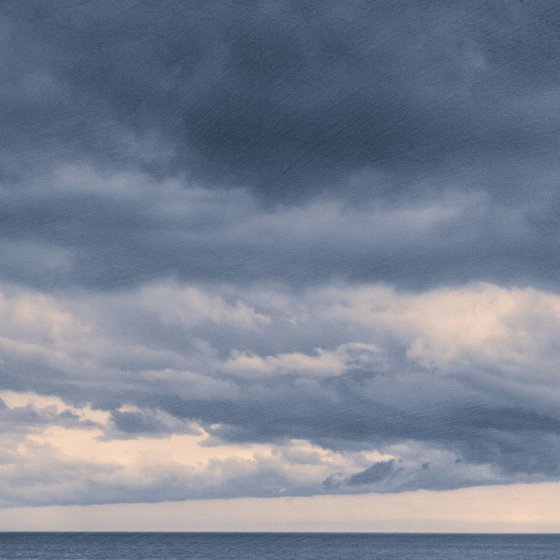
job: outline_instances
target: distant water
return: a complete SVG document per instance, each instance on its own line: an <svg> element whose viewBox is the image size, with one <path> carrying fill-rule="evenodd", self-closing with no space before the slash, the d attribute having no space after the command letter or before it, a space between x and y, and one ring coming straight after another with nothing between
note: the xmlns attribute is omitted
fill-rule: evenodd
<svg viewBox="0 0 560 560"><path fill-rule="evenodd" d="M0 533L0 560L176 560L180 559L199 560L346 560L392 559L399 560L474 560L480 559L505 560L558 560L560 556L560 535L485 535L403 534L326 534L220 533Z"/></svg>

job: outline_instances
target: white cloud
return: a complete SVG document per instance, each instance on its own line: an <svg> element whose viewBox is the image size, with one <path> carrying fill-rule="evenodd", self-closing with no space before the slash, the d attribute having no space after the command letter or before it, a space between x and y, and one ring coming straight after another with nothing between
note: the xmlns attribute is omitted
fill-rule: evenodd
<svg viewBox="0 0 560 560"><path fill-rule="evenodd" d="M335 376L343 374L353 367L375 366L375 354L378 350L375 345L354 342L343 344L331 351L316 349L312 355L300 352L284 353L262 357L252 353L233 350L229 359L225 362L223 367L226 372L231 372L238 375L276 375L319 376Z"/></svg>

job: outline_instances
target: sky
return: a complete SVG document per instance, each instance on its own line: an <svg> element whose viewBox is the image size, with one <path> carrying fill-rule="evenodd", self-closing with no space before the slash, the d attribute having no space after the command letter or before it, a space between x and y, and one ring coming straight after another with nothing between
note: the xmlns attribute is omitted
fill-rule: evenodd
<svg viewBox="0 0 560 560"><path fill-rule="evenodd" d="M560 296L559 287L560 9L555 1L296 1L4 0L0 7L0 530L38 528L202 530L559 530L560 518L550 503L560 501Z"/></svg>

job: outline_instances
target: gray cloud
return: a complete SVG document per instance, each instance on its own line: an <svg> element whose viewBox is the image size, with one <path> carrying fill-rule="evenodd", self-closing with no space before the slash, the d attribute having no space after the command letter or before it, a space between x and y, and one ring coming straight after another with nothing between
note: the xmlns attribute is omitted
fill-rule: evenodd
<svg viewBox="0 0 560 560"><path fill-rule="evenodd" d="M191 426L186 422L182 422L175 418L168 415L163 414L159 411L147 410L122 410L116 409L111 411L111 419L114 429L108 431L107 439L138 437L143 435L147 435L151 437L162 437L167 436L172 433L181 433L196 434L197 430Z"/></svg>
<svg viewBox="0 0 560 560"><path fill-rule="evenodd" d="M0 212L4 237L0 245L0 258L3 254L7 265L1 270L4 278L49 290L82 286L98 290L138 284L154 278L174 276L191 281L232 281L242 283L269 280L308 285L329 278L342 278L351 281L384 281L411 288L425 288L435 283L461 283L468 279L493 281L544 286L552 284L556 274L556 235L534 219L540 211L538 200L520 208L492 201L482 188L464 192L451 188L437 196L414 198L394 204L374 200L357 206L340 200L313 200L301 205L262 209L247 191L218 192L186 184L184 178L157 182L142 173L105 174L85 166L64 166L55 172L21 185L7 196Z"/></svg>
<svg viewBox="0 0 560 560"><path fill-rule="evenodd" d="M352 475L347 481L348 484L353 485L358 485L375 483L381 481L392 473L394 469L394 460L389 461L383 461L375 464L361 472Z"/></svg>
<svg viewBox="0 0 560 560"><path fill-rule="evenodd" d="M59 286L86 286L104 289L172 275L191 281L213 279L241 282L269 279L311 284L325 278L387 282L414 288L476 280L552 287L557 285L557 195L555 186L558 127L555 109L557 21L559 12L553 5L500 2L428 4L382 2L349 4L269 2L248 6L167 1L161 2L87 3L59 2L47 9L37 2L3 2L2 7L5 42L1 64L6 79L1 101L6 117L2 135L2 273L5 279L51 290ZM419 211L425 224L407 229L408 219L398 212ZM449 203L447 219L442 222L433 206L441 197ZM166 188L168 178L179 178L175 192ZM193 187L205 189L206 195L187 195ZM396 236L389 224L399 224L402 234ZM132 196L113 196L123 188ZM165 204L179 210L171 217Z"/></svg>
<svg viewBox="0 0 560 560"><path fill-rule="evenodd" d="M40 2L8 0L0 4L0 115L0 390L6 392L0 418L8 433L2 464L10 475L0 491L2 504L48 503L53 486L68 480L60 504L253 495L305 495L324 492L396 491L555 479L558 475L558 252L558 46L559 9L553 3L469 2L261 2L256 4L161 1ZM55 443L40 445L35 437L53 438L60 430L88 430L94 445L135 445L182 436L207 437L201 445L227 454L199 470L172 461L136 470L108 461L59 457ZM24 438L35 463L20 471L15 433ZM244 456L240 450L266 445L272 455ZM54 404L34 403L40 396L61 399Z"/></svg>
<svg viewBox="0 0 560 560"><path fill-rule="evenodd" d="M20 47L9 70L19 79L14 125L36 132L32 138L54 146L60 138L62 150L88 152L103 158L126 155L119 127L141 134L152 131L172 146L179 164L213 180L226 177L228 182L255 184L258 189L278 197L287 190L294 192L364 165L412 168L437 165L442 159L480 157L489 151L518 150L542 136L533 126L545 123L546 106L531 103L531 115L524 111L521 121L513 111L520 105L528 109L527 96L554 86L557 9L552 5L512 5L506 2L427 4L358 2L343 6L313 2L265 2L257 6L166 1L162 3L140 2L81 4L62 2L46 10L35 3L5 3L6 25Z"/></svg>
<svg viewBox="0 0 560 560"><path fill-rule="evenodd" d="M194 437L206 449L243 449L249 446L276 446L274 458L230 458L245 474L234 482L229 467L207 467L195 476L188 465L176 481L187 486L184 492L172 491L177 498L254 495L304 495L320 493L395 492L425 488L445 489L473 485L551 480L558 477L557 343L560 304L556 295L532 289L509 289L487 284L406 294L380 285L314 287L299 294L267 284L241 290L231 286L197 286L164 281L121 292L50 296L6 287L1 303L0 331L3 360L0 390L58 395L68 405L9 405L0 415L10 430L43 430L54 424L71 429L97 430L92 445L110 445L115 439L139 446L180 436ZM146 481L145 492L128 486L126 469L121 478L96 482L103 500L129 500L132 493L157 496L159 485ZM80 412L87 404L105 417L105 421ZM85 489L83 494L70 493L72 500L92 501ZM165 478L166 469L180 468L171 464L152 467ZM194 475L201 491L189 490ZM313 447L292 447L299 440ZM324 453L335 453L336 459L325 460ZM367 457L367 453L378 453L377 461Z"/></svg>

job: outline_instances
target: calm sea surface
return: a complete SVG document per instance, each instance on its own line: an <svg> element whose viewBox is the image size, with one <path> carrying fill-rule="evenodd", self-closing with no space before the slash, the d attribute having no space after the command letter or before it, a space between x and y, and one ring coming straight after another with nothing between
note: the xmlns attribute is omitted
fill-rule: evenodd
<svg viewBox="0 0 560 560"><path fill-rule="evenodd" d="M401 534L268 534L264 533L242 534L220 533L0 533L0 559L51 560L165 560L186 559L201 560L238 559L242 560L311 559L329 560L358 559L437 560L441 559L460 560L489 559L558 560L560 556L560 535L439 535Z"/></svg>

